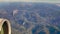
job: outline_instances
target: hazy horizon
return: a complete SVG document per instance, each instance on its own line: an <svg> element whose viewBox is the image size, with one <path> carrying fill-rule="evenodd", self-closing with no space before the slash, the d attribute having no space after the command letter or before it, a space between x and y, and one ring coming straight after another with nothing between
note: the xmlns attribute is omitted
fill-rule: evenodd
<svg viewBox="0 0 60 34"><path fill-rule="evenodd" d="M60 0L0 0L0 2L39 2L50 3L60 3Z"/></svg>

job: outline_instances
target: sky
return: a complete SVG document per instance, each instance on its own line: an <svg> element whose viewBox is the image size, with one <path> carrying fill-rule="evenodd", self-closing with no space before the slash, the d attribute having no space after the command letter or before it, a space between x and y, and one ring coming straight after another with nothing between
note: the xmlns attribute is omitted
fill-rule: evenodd
<svg viewBox="0 0 60 34"><path fill-rule="evenodd" d="M54 3L60 3L60 0L0 0L0 2L43 2Z"/></svg>

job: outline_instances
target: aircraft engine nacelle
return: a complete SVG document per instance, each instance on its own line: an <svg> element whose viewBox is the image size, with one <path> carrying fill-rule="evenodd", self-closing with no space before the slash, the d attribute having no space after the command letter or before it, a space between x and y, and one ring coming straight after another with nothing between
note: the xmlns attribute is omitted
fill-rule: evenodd
<svg viewBox="0 0 60 34"><path fill-rule="evenodd" d="M9 20L1 18L0 19L0 34L11 34L11 26Z"/></svg>

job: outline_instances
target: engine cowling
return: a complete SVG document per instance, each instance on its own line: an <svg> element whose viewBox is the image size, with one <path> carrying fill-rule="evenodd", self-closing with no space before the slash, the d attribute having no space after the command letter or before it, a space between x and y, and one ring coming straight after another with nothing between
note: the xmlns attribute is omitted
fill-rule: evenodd
<svg viewBox="0 0 60 34"><path fill-rule="evenodd" d="M0 34L11 34L11 28L10 21L6 19L0 18Z"/></svg>

